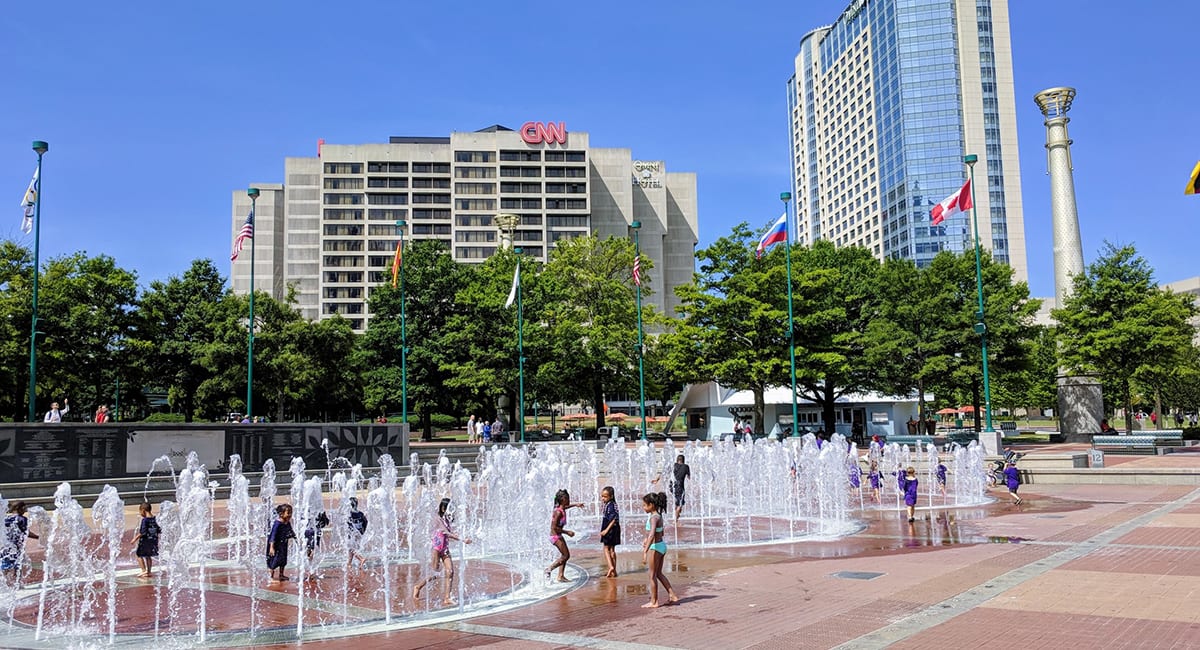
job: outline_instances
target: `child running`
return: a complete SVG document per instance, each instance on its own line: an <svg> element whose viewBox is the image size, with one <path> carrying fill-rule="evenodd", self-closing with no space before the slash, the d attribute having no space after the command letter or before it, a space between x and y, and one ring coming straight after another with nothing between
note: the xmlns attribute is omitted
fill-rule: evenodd
<svg viewBox="0 0 1200 650"><path fill-rule="evenodd" d="M1006 481L1006 485L1010 495L1014 500L1014 505L1018 505L1022 503L1022 498L1018 496L1017 492L1020 485L1020 478L1019 473L1014 462L1008 462L1005 468L1004 473Z"/></svg>
<svg viewBox="0 0 1200 650"><path fill-rule="evenodd" d="M348 559L349 563L353 563L356 558L359 561L360 569L365 566L365 559L359 552L362 538L368 526L368 520L365 514L358 509L358 500L355 496L348 499L350 510L347 522L350 529L349 544L350 550Z"/></svg>
<svg viewBox="0 0 1200 650"><path fill-rule="evenodd" d="M15 582L18 573L24 556L24 547L26 538L38 539L38 535L29 531L28 520L25 515L27 507L24 501L19 500L11 503L8 509L8 513L4 520L4 527L5 539L3 543L3 549L0 553L0 568L8 582Z"/></svg>
<svg viewBox="0 0 1200 650"><path fill-rule="evenodd" d="M686 502L686 481L690 476L690 467L686 464L684 455L679 453L672 468L672 472L670 483L674 499L675 509L675 520L677 523L682 510ZM657 484L661 478L661 475L652 481L652 484Z"/></svg>
<svg viewBox="0 0 1200 650"><path fill-rule="evenodd" d="M621 530L619 518L619 511L614 499L614 489L610 486L605 486L601 492L601 500L604 505L602 518L600 539L604 549L604 554L608 568L605 577L617 577L616 566L616 554L615 547L621 543Z"/></svg>
<svg viewBox="0 0 1200 650"><path fill-rule="evenodd" d="M904 497L908 518L910 523L915 521L914 513L918 497L918 480L916 477L916 471L914 467L910 466L900 475L898 480L900 491L904 493Z"/></svg>
<svg viewBox="0 0 1200 650"><path fill-rule="evenodd" d="M419 601L422 589L432 580L438 577L438 567L442 565L443 587L443 595L442 604L446 606L452 606L457 603L450 597L454 578L454 566L449 546L449 540L460 540L467 544L471 543L470 538L461 538L453 533L451 527L451 518L448 512L450 498L443 498L440 502L438 509L438 517L432 539L432 550L431 573L412 588L412 598L414 602Z"/></svg>
<svg viewBox="0 0 1200 650"><path fill-rule="evenodd" d="M645 526L646 535L643 546L644 550L643 559L650 569L650 602L641 607L646 608L656 608L660 606L658 595L658 584L661 583L668 593L668 604L674 604L679 600L670 583L663 573L663 567L667 546L663 536L663 515L666 509L666 493L647 493L643 498L643 507L648 516Z"/></svg>
<svg viewBox="0 0 1200 650"><path fill-rule="evenodd" d="M940 461L936 468L936 479L938 483L941 494L944 498L946 496L947 474L947 467L942 463Z"/></svg>
<svg viewBox="0 0 1200 650"><path fill-rule="evenodd" d="M550 541L560 553L560 557L545 570L546 577L550 578L552 572L558 568L558 582L568 582L565 576L565 567L570 557L570 552L564 537L573 537L575 532L565 529L567 519L566 510L571 508L582 507L582 503L570 503L569 492L564 489L559 489L554 498L554 505L550 525Z"/></svg>
<svg viewBox="0 0 1200 650"><path fill-rule="evenodd" d="M877 461L872 460L870 466L869 476L872 493L872 500L876 503L880 503L881 499L881 475L877 465Z"/></svg>
<svg viewBox="0 0 1200 650"><path fill-rule="evenodd" d="M273 582L285 581L290 580L284 573L288 560L288 550L289 540L295 538L295 534L290 522L292 518L292 506L288 504L281 504L276 507L277 518L273 523L267 539L267 565L271 572L271 578Z"/></svg>
<svg viewBox="0 0 1200 650"><path fill-rule="evenodd" d="M135 548L135 553L142 571L137 578L150 578L152 574L153 561L159 554L159 538L161 529L152 511L152 504L144 501L139 507L139 511L142 518L139 526L138 533L131 541Z"/></svg>

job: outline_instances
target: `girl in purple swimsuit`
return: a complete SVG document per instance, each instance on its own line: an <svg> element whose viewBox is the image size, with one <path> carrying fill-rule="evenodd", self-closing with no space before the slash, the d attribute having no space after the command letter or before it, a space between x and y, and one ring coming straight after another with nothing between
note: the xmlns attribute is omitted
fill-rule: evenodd
<svg viewBox="0 0 1200 650"><path fill-rule="evenodd" d="M560 489L556 494L554 500L554 507L550 523L550 541L560 553L560 557L545 570L546 577L550 578L552 571L558 569L558 582L569 582L565 577L565 567L570 557L570 552L564 537L573 537L575 532L565 529L567 521L566 510L571 508L582 507L582 503L570 503L568 490Z"/></svg>
<svg viewBox="0 0 1200 650"><path fill-rule="evenodd" d="M454 579L454 566L449 546L449 540L460 540L467 544L471 543L470 538L461 538L453 533L451 527L451 517L447 514L450 498L443 498L439 504L438 513L432 538L432 550L431 573L412 588L412 597L414 602L419 601L421 592L427 583L439 576L438 569L440 564L443 569L440 575L444 576L442 604L448 606L456 605L450 594Z"/></svg>

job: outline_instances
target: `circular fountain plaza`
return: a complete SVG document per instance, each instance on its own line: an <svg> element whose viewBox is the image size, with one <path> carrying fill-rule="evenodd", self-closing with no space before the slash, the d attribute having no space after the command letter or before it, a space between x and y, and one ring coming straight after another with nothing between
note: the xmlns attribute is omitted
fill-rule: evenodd
<svg viewBox="0 0 1200 650"><path fill-rule="evenodd" d="M567 583L549 582L543 571L558 554L547 542L553 495L562 488L585 507L570 510L571 547L597 550L601 486L613 486L625 530L621 552L637 552L642 534L642 494L670 490L671 464L683 453L691 473L684 516L665 533L670 548L715 548L831 540L855 534L866 511L902 509L895 471L913 465L920 471L921 507L973 506L987 501L982 449L975 444L948 452L895 445L873 448L864 456L838 436L823 445L810 436L779 441L662 444L611 442L602 450L584 442L480 448L476 475L442 456L436 465L417 465L416 453L403 475L388 455L372 473L332 457L328 469L308 470L298 457L283 474L269 462L256 486L242 472L238 456L230 458L227 501L214 498L219 485L191 455L186 467L172 468L164 456L159 470L175 476L175 499L153 504L162 530L153 577L141 579L131 543L139 522L109 485L88 513L72 498L69 483L59 485L53 509L29 508L30 530L41 537L26 542L16 574L8 573L0 591L5 624L0 626L0 646L13 648L126 646L233 647L350 637L492 614L558 596L588 580L585 570L570 564ZM431 534L439 501L449 496L454 531L473 543L450 542L456 566L452 605L442 604L442 585L431 569ZM296 536L289 553L289 582L272 582L265 565L267 535L279 503L293 504ZM314 528L321 512L328 519L310 558L305 552L305 531ZM370 522L362 535L349 525L353 497ZM415 602L411 597L412 585L433 574L434 579ZM876 500L869 476L873 465L881 474L881 490ZM935 477L939 462L948 468L945 495Z"/></svg>

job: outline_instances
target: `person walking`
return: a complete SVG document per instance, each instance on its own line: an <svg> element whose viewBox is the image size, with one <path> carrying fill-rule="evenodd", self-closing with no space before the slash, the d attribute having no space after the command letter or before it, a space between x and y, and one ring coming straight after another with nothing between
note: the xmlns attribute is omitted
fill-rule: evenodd
<svg viewBox="0 0 1200 650"><path fill-rule="evenodd" d="M663 572L663 567L667 545L663 536L664 526L664 514L666 507L666 493L647 493L643 498L643 508L647 515L645 530L646 534L643 545L643 560L649 566L650 588L650 601L641 607L646 608L659 608L658 589L659 582L667 591L669 604L675 604L680 600Z"/></svg>
<svg viewBox="0 0 1200 650"><path fill-rule="evenodd" d="M438 570L440 565L442 572L440 576L443 580L443 591L442 606L452 606L457 603L451 598L451 592L454 582L454 565L449 546L449 540L460 540L466 544L471 544L471 539L457 536L452 529L452 518L448 513L448 509L451 499L444 498L439 503L438 514L432 539L432 552L431 573L413 587L411 594L414 603L419 602L422 589L432 580L439 577Z"/></svg>
<svg viewBox="0 0 1200 650"><path fill-rule="evenodd" d="M142 570L138 578L152 578L153 561L159 554L159 540L161 529L152 511L152 503L144 502L138 507L142 518L139 526L138 533L132 540L135 550L135 554Z"/></svg>
<svg viewBox="0 0 1200 650"><path fill-rule="evenodd" d="M565 529L567 521L566 511L572 508L582 508L584 503L571 503L568 491L564 489L559 489L554 498L554 506L550 526L550 542L560 552L560 557L545 570L545 575L549 579L554 569L558 570L558 582L569 582L565 577L565 567L570 558L570 552L565 538L574 536L575 532Z"/></svg>

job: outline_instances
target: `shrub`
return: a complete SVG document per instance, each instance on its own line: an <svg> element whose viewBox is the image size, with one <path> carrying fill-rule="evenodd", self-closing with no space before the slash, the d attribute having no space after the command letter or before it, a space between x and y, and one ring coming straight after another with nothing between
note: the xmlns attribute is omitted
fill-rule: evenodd
<svg viewBox="0 0 1200 650"><path fill-rule="evenodd" d="M144 419L143 421L149 423L161 422L170 423L182 423L186 421L184 414L170 413L154 413Z"/></svg>

